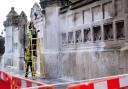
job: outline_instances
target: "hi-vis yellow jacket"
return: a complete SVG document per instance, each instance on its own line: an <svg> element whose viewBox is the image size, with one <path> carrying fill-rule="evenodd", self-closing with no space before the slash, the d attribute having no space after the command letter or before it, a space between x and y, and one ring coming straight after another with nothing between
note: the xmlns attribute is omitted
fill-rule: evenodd
<svg viewBox="0 0 128 89"><path fill-rule="evenodd" d="M27 32L28 37L30 38L32 34L33 29L28 29Z"/></svg>
<svg viewBox="0 0 128 89"><path fill-rule="evenodd" d="M26 52L25 53L25 62L32 62L31 56L30 53Z"/></svg>

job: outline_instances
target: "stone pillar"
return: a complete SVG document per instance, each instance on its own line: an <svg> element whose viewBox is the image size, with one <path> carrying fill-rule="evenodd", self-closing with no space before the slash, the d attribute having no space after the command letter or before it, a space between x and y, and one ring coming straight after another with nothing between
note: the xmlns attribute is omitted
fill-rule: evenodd
<svg viewBox="0 0 128 89"><path fill-rule="evenodd" d="M19 62L18 64L18 59L16 58L18 55L13 53L16 53L14 51L17 46L18 48L18 41L16 44L15 40L18 38L14 38L18 36L15 36L19 34L16 34L19 29L19 20L20 22L19 16L15 10L14 11L14 7L12 7L10 12L9 13L6 18L6 21L4 22L4 26L6 30L5 35L6 33L5 46L5 52L4 59L5 57L4 62L5 66L4 64L5 67L12 66L18 66ZM14 60L15 59L17 60Z"/></svg>
<svg viewBox="0 0 128 89"><path fill-rule="evenodd" d="M24 53L25 55L24 50L25 46L26 48L27 40L27 35L26 37L27 29L27 17L25 13L24 12L23 10L20 15L21 18L20 21L19 25L20 23L19 30L19 54L20 52L19 59L20 59L19 64L19 68L20 70L24 70L25 67L23 66L25 65L24 58L25 60Z"/></svg>
<svg viewBox="0 0 128 89"><path fill-rule="evenodd" d="M64 1L66 5L66 1L69 1L67 0L40 0L40 4L42 8L45 13L42 14L45 16L44 32L45 36L44 34L44 40L46 45L44 45L43 55L43 59L45 64L45 71L47 75L45 76L49 77L54 78L60 77L61 72L60 69L62 66L63 65L60 65L61 60L60 53L60 48L59 41L60 43L60 38L59 38L60 36L59 31L60 33L59 24L60 24L59 21L59 13L60 5L64 4Z"/></svg>

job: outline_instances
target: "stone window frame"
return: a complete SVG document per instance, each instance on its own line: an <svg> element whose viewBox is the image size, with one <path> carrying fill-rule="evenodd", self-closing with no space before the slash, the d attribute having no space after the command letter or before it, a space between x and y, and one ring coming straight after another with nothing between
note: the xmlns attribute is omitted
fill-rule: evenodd
<svg viewBox="0 0 128 89"><path fill-rule="evenodd" d="M82 43L82 30L80 29L81 30L76 30L75 33L75 43L78 44ZM79 33L80 33L80 34L79 35Z"/></svg>
<svg viewBox="0 0 128 89"><path fill-rule="evenodd" d="M95 22L103 20L103 9L101 4L99 4L91 8L92 20L92 22ZM94 13L94 9L98 8L99 7L101 11L101 15L102 15L100 18L100 20L96 20L95 17Z"/></svg>
<svg viewBox="0 0 128 89"><path fill-rule="evenodd" d="M90 24L93 22L93 16L92 15L93 13L91 8L89 8L84 10L83 11L83 24ZM86 12L89 11L90 16L91 14L90 18L90 22L86 23L85 22L85 17L86 19L85 15L85 11Z"/></svg>
<svg viewBox="0 0 128 89"><path fill-rule="evenodd" d="M91 38L90 36L90 40L86 40L85 42L85 31L90 30L90 32L91 36L92 36L91 32L91 28L89 26L88 28L84 28L83 31L83 41L84 43L91 42L92 41L92 37ZM89 34L89 33L88 32L88 34ZM86 37L87 37L87 36L86 35Z"/></svg>
<svg viewBox="0 0 128 89"><path fill-rule="evenodd" d="M68 41L67 43L67 33L63 33L61 34L62 38L62 45L67 45Z"/></svg>
<svg viewBox="0 0 128 89"><path fill-rule="evenodd" d="M123 3L123 0L115 0L114 9L115 7L115 12L116 16L121 16L123 14L124 10L124 9L121 8L124 6L121 7L116 4L122 3ZM124 4L119 4L122 5ZM118 2L119 3L117 3L117 2ZM119 9L119 10L118 11L118 9Z"/></svg>
<svg viewBox="0 0 128 89"><path fill-rule="evenodd" d="M78 11L80 12L76 12L74 13L73 22L74 20L73 24L74 22L74 26L78 26L83 25L83 11ZM78 19L81 19L81 24L78 24L78 21L77 23ZM77 18L77 14L78 16L81 15L81 18Z"/></svg>
<svg viewBox="0 0 128 89"><path fill-rule="evenodd" d="M74 44L74 32L72 31L70 32L68 32L68 44Z"/></svg>
<svg viewBox="0 0 128 89"><path fill-rule="evenodd" d="M119 20L121 21L117 21L115 22L116 30L116 39L119 40L124 40L126 36L125 33L125 21L123 20ZM121 23L121 26L123 22L123 32L124 30L123 34L122 31L117 31L119 30L119 25L116 24L118 24ZM122 37L118 37L118 35L121 33ZM119 32L119 34L117 33ZM117 26L118 26L118 27L117 28Z"/></svg>
<svg viewBox="0 0 128 89"><path fill-rule="evenodd" d="M101 41L102 39L102 29L101 25L95 25L97 26L92 26L93 32L93 42ZM100 30L100 35L97 34L99 33L95 33L98 27L101 28L97 30ZM96 35L96 39L95 37ZM94 28L95 28L95 29L94 30Z"/></svg>
<svg viewBox="0 0 128 89"><path fill-rule="evenodd" d="M107 18L105 18L105 7L104 6L111 3L113 5L113 3L112 1L110 1L108 2L102 4L102 9L103 13L102 11L103 15L103 19L106 19L104 20L113 18L113 16L114 12L112 12L113 10L112 10L111 9L111 17ZM113 9L113 6L112 7L112 8Z"/></svg>
<svg viewBox="0 0 128 89"><path fill-rule="evenodd" d="M104 37L103 36L105 42L106 41L113 41L114 39L114 29L113 22L109 22L111 23L107 23L103 24L103 26L104 32L103 30L104 34ZM107 27L105 26L110 26L111 24L112 30L112 38L109 33L107 36L107 37L111 37L110 38L106 38L105 36L107 35L105 33L106 33L105 30L109 29L110 31L110 28L104 29Z"/></svg>

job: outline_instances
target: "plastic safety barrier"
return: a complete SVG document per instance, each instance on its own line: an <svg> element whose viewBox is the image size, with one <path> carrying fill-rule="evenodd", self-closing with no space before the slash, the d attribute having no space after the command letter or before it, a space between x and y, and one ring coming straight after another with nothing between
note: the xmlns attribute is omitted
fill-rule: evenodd
<svg viewBox="0 0 128 89"><path fill-rule="evenodd" d="M56 89L54 86L54 85L43 85L43 86L38 86L38 87L29 87L29 88L27 88L27 89ZM57 88L57 89L62 89L62 88ZM26 88L22 88L22 89L26 89ZM64 88L63 89L64 89Z"/></svg>
<svg viewBox="0 0 128 89"><path fill-rule="evenodd" d="M11 76L9 74L4 72L5 71L0 70L0 89L11 89Z"/></svg>
<svg viewBox="0 0 128 89"><path fill-rule="evenodd" d="M23 78L21 77L15 76L13 77L12 78L12 89L19 89L23 88L28 89L30 87L42 86L46 84L39 82L36 81ZM40 89L42 88L38 88L36 89Z"/></svg>
<svg viewBox="0 0 128 89"><path fill-rule="evenodd" d="M115 76L111 76L97 79L88 80L76 81L72 82L68 82L57 84L47 84L40 82L39 82L32 80L26 79L18 76L14 76L12 77L7 73L1 70L0 71L0 89L128 89L128 74L119 75Z"/></svg>
<svg viewBox="0 0 128 89"><path fill-rule="evenodd" d="M128 87L128 75L119 75L121 76L116 76L110 77L106 78L108 77L104 78L102 78L98 80L91 81L86 83L76 84L72 84L67 87L67 89L127 89Z"/></svg>
<svg viewBox="0 0 128 89"><path fill-rule="evenodd" d="M5 72L1 70L0 71L0 89L30 89L28 88L35 89L54 89L54 87L48 84L47 84L33 80L28 79L17 76L12 76ZM39 87L39 86L43 86L44 87Z"/></svg>

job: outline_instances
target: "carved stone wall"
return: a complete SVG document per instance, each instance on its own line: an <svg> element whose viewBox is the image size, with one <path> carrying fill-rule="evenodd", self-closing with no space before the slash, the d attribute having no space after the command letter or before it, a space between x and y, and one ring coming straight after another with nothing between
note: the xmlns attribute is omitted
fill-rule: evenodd
<svg viewBox="0 0 128 89"><path fill-rule="evenodd" d="M105 76L114 75L122 73L127 73L127 59L126 54L127 56L127 51L120 51L125 43L127 43L126 40L128 36L127 33L128 33L127 28L128 19L127 18L127 13L125 13L126 4L126 0L101 0L94 3L90 4L70 11L65 14L61 14L60 16L66 16L67 18L68 23L70 23L65 30L62 28L65 33L72 31L75 35L74 36L75 42L71 45L73 46L68 46L70 43L62 47L62 54L63 56L61 60L62 60L63 72L62 77L66 79L74 79L76 80L81 79L85 79L101 77ZM80 13L78 18L81 19L78 26L76 23L77 15L77 14ZM69 36L70 34L66 35ZM75 18L74 20L72 19Z"/></svg>
<svg viewBox="0 0 128 89"><path fill-rule="evenodd" d="M127 29L128 27L128 21L127 4L127 0L90 0L88 1L93 1L88 3L84 1L86 0L81 0L81 1L73 3L71 6L67 6L63 8L60 9L60 11L55 7L54 6L45 8L46 12L45 35L44 39L46 39L46 41L45 54L43 54L46 65L47 70L47 74L50 76L54 75L54 78L56 74L60 75L59 77L66 79L73 80L77 80L94 78L106 76L119 74L122 73L127 73L127 51L121 51L121 50L125 43L127 43L128 33ZM52 61L50 60L54 60L54 64ZM55 71L52 70L55 69ZM54 12L52 11L55 10ZM58 19L53 19L56 18Z"/></svg>

